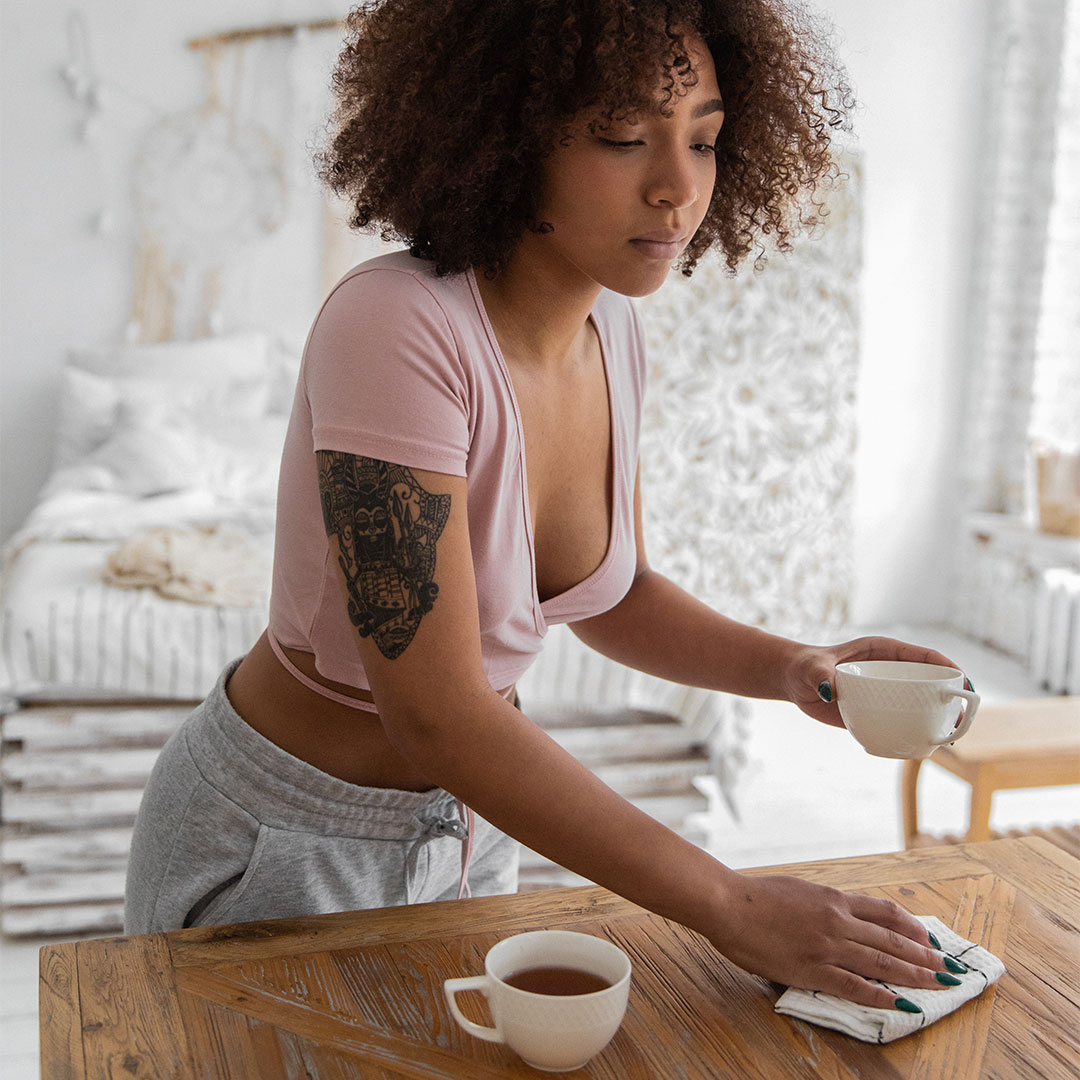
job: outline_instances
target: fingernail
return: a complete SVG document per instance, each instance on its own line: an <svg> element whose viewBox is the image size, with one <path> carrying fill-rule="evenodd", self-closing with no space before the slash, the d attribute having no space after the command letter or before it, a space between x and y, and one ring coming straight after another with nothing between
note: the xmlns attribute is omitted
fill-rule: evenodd
<svg viewBox="0 0 1080 1080"><path fill-rule="evenodd" d="M930 945L936 950L941 952L941 946L937 938L932 934L928 934Z"/></svg>
<svg viewBox="0 0 1080 1080"><path fill-rule="evenodd" d="M820 699L829 704L833 699L832 690L828 681L823 681L819 686L817 691Z"/></svg>
<svg viewBox="0 0 1080 1080"><path fill-rule="evenodd" d="M966 974L968 970L967 966L960 962L950 957L946 956L944 962L948 970L956 974Z"/></svg>
<svg viewBox="0 0 1080 1080"><path fill-rule="evenodd" d="M894 1001L895 1008L910 1013L922 1013L923 1011L920 1007L907 999L902 997L896 997Z"/></svg>
<svg viewBox="0 0 1080 1080"><path fill-rule="evenodd" d="M940 984L947 986L956 986L961 985L961 980L952 975L943 972L939 972L934 974L936 979Z"/></svg>
<svg viewBox="0 0 1080 1080"><path fill-rule="evenodd" d="M965 686L969 691L974 692L974 686L969 678L965 677Z"/></svg>

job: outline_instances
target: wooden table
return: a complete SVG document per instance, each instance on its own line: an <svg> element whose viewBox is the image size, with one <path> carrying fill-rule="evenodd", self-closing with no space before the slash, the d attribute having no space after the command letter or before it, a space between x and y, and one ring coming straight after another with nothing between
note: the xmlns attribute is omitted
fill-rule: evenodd
<svg viewBox="0 0 1080 1080"><path fill-rule="evenodd" d="M969 732L953 745L940 748L926 761L949 771L972 785L967 840L975 843L991 839L989 824L993 792L1000 789L1080 784L1080 697L1054 697L1018 701L980 709ZM905 848L918 844L917 784L922 760L905 761L901 781L902 818Z"/></svg>
<svg viewBox="0 0 1080 1080"><path fill-rule="evenodd" d="M1080 1072L1080 935L1080 861L1041 839L1026 838L793 865L783 872L894 899L918 914L931 914L1001 957L1009 970L996 985L924 1031L880 1047L773 1013L777 987L726 962L698 936L594 886L417 906L49 945L41 949L40 1006L42 1073L44 1080L193 1077L274 1080L278 1078L454 1080L541 1076L505 1048L471 1039L450 1020L441 989L444 978L481 972L486 949L511 932L564 927L611 937L632 956L633 980L628 1013L614 1041L584 1069L566 1076L616 1080L716 1080L972 1078L1063 1080Z"/></svg>

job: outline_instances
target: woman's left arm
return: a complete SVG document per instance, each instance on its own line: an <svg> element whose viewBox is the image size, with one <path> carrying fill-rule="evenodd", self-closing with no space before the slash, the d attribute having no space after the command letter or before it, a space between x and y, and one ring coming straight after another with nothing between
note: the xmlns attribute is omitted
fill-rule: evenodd
<svg viewBox="0 0 1080 1080"><path fill-rule="evenodd" d="M955 666L950 659L933 650L882 637L864 637L834 646L812 646L767 633L721 615L648 566L644 547L639 468L635 486L636 576L628 592L616 606L596 616L570 624L576 635L596 651L628 666L671 681L750 697L790 700L815 719L834 726L844 726L833 698L836 664L867 659L898 659Z"/></svg>

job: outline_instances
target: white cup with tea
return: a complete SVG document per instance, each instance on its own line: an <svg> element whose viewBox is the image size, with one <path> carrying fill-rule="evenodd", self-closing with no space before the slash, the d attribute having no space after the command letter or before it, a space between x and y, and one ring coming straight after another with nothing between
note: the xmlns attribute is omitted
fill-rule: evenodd
<svg viewBox="0 0 1080 1080"><path fill-rule="evenodd" d="M445 980L444 991L452 1016L468 1033L482 1040L507 1044L528 1064L543 1071L562 1072L580 1068L612 1039L621 1024L627 1005L631 973L629 957L613 943L597 936L568 931L533 931L506 938L487 952L484 975ZM470 990L480 991L487 999L495 1026L477 1024L463 1016L455 995Z"/></svg>
<svg viewBox="0 0 1080 1080"><path fill-rule="evenodd" d="M965 675L957 669L940 665L905 661L872 660L843 663L836 666L836 701L845 726L869 754L888 758L923 759L930 756L939 746L954 742L967 732L976 714L980 701L978 693L964 688ZM958 725L958 708L962 708L962 716Z"/></svg>

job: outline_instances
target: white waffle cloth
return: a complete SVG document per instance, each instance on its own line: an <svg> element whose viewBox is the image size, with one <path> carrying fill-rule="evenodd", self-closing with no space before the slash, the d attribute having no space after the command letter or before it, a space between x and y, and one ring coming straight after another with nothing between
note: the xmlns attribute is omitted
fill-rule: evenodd
<svg viewBox="0 0 1080 1080"><path fill-rule="evenodd" d="M775 1011L846 1033L866 1042L886 1043L926 1027L978 995L1005 973L1005 966L1000 959L974 943L960 937L939 920L931 916L916 916L940 944L944 954L964 964L968 969L967 974L955 974L961 985L934 990L897 987L874 980L920 1007L923 1013L910 1013L891 1008L866 1007L825 993L788 988L776 1002Z"/></svg>

